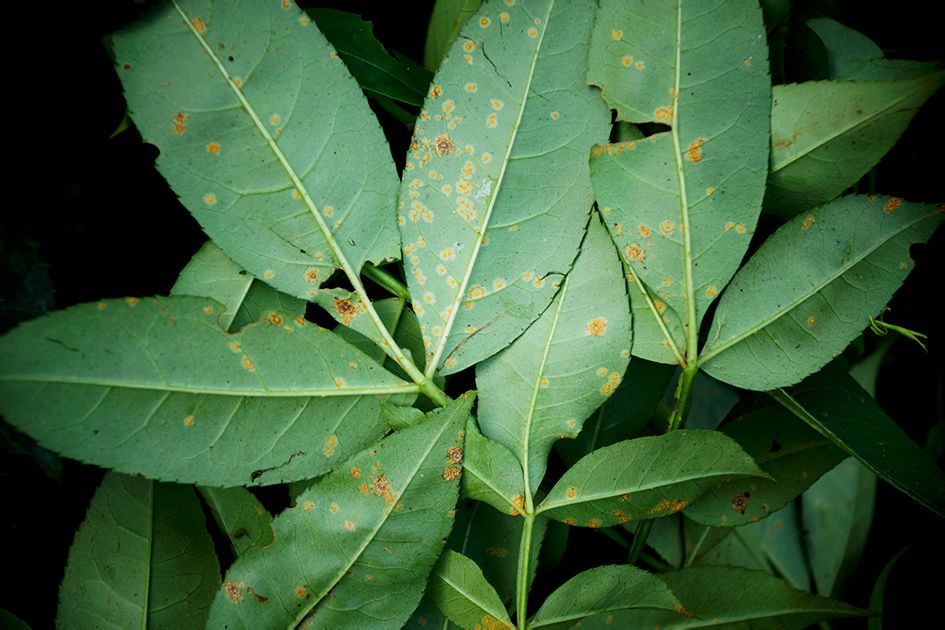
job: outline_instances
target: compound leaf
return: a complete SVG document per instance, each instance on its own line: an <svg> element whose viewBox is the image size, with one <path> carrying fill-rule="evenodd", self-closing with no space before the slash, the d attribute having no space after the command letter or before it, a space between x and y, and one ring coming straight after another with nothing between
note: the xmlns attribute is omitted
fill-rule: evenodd
<svg viewBox="0 0 945 630"><path fill-rule="evenodd" d="M495 590L486 580L481 570L475 562L460 553L447 549L434 569L429 587L431 596L443 613L452 621L462 627L480 627L498 630L513 630L513 626L509 618L504 605Z"/></svg>
<svg viewBox="0 0 945 630"><path fill-rule="evenodd" d="M915 265L909 255L910 245L927 241L944 216L933 204L908 203L894 197L847 196L791 220L772 235L737 273L718 306L700 364L711 376L745 389L766 390L793 384L823 367L838 354L867 326L869 317L878 314Z"/></svg>
<svg viewBox="0 0 945 630"><path fill-rule="evenodd" d="M427 375L451 373L474 364L506 347L548 306L577 252L593 199L585 151L607 137L609 118L598 93L585 84L584 69L594 7L593 1L524 0L511 6L499 1L487 3L468 21L437 73L417 123L405 167L398 214L410 293L424 336Z"/></svg>

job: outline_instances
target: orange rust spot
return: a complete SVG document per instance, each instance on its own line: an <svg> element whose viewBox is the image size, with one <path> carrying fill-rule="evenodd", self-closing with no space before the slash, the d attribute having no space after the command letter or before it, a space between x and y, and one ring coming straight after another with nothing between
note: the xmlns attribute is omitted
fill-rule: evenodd
<svg viewBox="0 0 945 630"><path fill-rule="evenodd" d="M316 268L309 268L303 273L304 277L308 282L313 284L317 282L319 273L319 270Z"/></svg>
<svg viewBox="0 0 945 630"><path fill-rule="evenodd" d="M173 119L173 129L178 135L183 134L186 130L186 123L189 117L189 115L183 112L178 112Z"/></svg>
<svg viewBox="0 0 945 630"><path fill-rule="evenodd" d="M596 318L587 323L587 335L600 336L605 333L607 325L607 321L602 318Z"/></svg>
<svg viewBox="0 0 945 630"><path fill-rule="evenodd" d="M433 85L430 92L430 96L434 98L438 98L442 93L442 88L438 85Z"/></svg>
<svg viewBox="0 0 945 630"><path fill-rule="evenodd" d="M520 510L525 510L525 498L521 495L516 495L512 500L513 504Z"/></svg>
<svg viewBox="0 0 945 630"><path fill-rule="evenodd" d="M808 215L805 219L802 224L802 229L807 230L815 221L815 217L812 215Z"/></svg>
<svg viewBox="0 0 945 630"><path fill-rule="evenodd" d="M198 17L194 19L193 18L192 23L195 29L200 33L204 33L207 29L207 24L202 18Z"/></svg>
<svg viewBox="0 0 945 630"><path fill-rule="evenodd" d="M675 606L675 610L677 613L686 617L695 617L695 614L687 609L681 604Z"/></svg>
<svg viewBox="0 0 945 630"><path fill-rule="evenodd" d="M573 499L576 497L577 491L576 493L576 488L572 487L569 487L566 492L565 494L567 499Z"/></svg>
<svg viewBox="0 0 945 630"><path fill-rule="evenodd" d="M586 523L587 527L592 528L598 528L600 525L600 520L595 518L590 520Z"/></svg>
<svg viewBox="0 0 945 630"><path fill-rule="evenodd" d="M808 317L807 323L809 327L813 327L816 323L816 319L813 315Z"/></svg>
<svg viewBox="0 0 945 630"><path fill-rule="evenodd" d="M735 231L741 234L745 233L746 229L744 225L742 224L737 224L735 227Z"/></svg>
<svg viewBox="0 0 945 630"><path fill-rule="evenodd" d="M644 62L640 61L637 61L635 65L636 69L639 70L643 70L645 66Z"/></svg>
<svg viewBox="0 0 945 630"><path fill-rule="evenodd" d="M273 311L269 315L266 320L272 325L276 326L281 325L283 320L281 316L277 313Z"/></svg>
<svg viewBox="0 0 945 630"><path fill-rule="evenodd" d="M560 113L556 111L552 111L550 114L550 118L554 120L558 120L560 117Z"/></svg>
<svg viewBox="0 0 945 630"><path fill-rule="evenodd" d="M249 357L244 356L241 361L242 367L248 371L255 371L255 367L253 363Z"/></svg>
<svg viewBox="0 0 945 630"><path fill-rule="evenodd" d="M339 298L335 298L334 308L341 319L343 324L348 325L353 317L356 317L358 313L357 307L353 304L351 300Z"/></svg>
<svg viewBox="0 0 945 630"><path fill-rule="evenodd" d="M750 495L749 491L743 493L739 493L733 496L731 503L731 508L742 515L745 511L749 503Z"/></svg>
<svg viewBox="0 0 945 630"><path fill-rule="evenodd" d="M629 56L624 56L621 60L622 65L629 67L631 66L633 62L633 58L632 57L628 55Z"/></svg>
<svg viewBox="0 0 945 630"><path fill-rule="evenodd" d="M893 213L895 209L901 205L902 201L901 199L895 197L891 197L887 203L884 208L885 212L889 213Z"/></svg>
<svg viewBox="0 0 945 630"><path fill-rule="evenodd" d="M269 122L270 120L271 125L276 126L280 124L281 122L281 116L275 113L270 116Z"/></svg>
<svg viewBox="0 0 945 630"><path fill-rule="evenodd" d="M619 500L621 502L629 502L632 495L628 494L622 494L624 495L620 495Z"/></svg>
<svg viewBox="0 0 945 630"><path fill-rule="evenodd" d="M612 32L612 38L615 40L619 40L621 39L623 34L621 29L614 29Z"/></svg>
<svg viewBox="0 0 945 630"><path fill-rule="evenodd" d="M709 196L710 196L715 193L715 188L710 186L711 187L707 187L706 191L706 195Z"/></svg>
<svg viewBox="0 0 945 630"><path fill-rule="evenodd" d="M207 151L212 154L218 155L220 151L220 144L216 142L212 142L206 145Z"/></svg>
<svg viewBox="0 0 945 630"><path fill-rule="evenodd" d="M236 87L240 87L242 82L240 78L235 78L233 79L233 83Z"/></svg>
<svg viewBox="0 0 945 630"><path fill-rule="evenodd" d="M645 258L645 252L638 244L634 243L627 246L624 251L625 256L628 261L643 261Z"/></svg>
<svg viewBox="0 0 945 630"><path fill-rule="evenodd" d="M366 483L362 483L359 487L359 491L364 495L368 494L369 490L368 486Z"/></svg>
<svg viewBox="0 0 945 630"><path fill-rule="evenodd" d="M447 456L450 462L451 463L456 464L460 463L463 459L463 452L461 448L457 446L451 446L447 451Z"/></svg>
<svg viewBox="0 0 945 630"><path fill-rule="evenodd" d="M307 323L303 316L299 316L294 319L295 323L300 326L305 326Z"/></svg>
<svg viewBox="0 0 945 630"><path fill-rule="evenodd" d="M337 513L339 509L339 508L338 504L333 502L329 506L329 510L333 513Z"/></svg>
<svg viewBox="0 0 945 630"><path fill-rule="evenodd" d="M357 478L360 477L361 473L360 469L356 466L355 466L350 469L350 473L353 478Z"/></svg>
<svg viewBox="0 0 945 630"><path fill-rule="evenodd" d="M666 122L671 120L673 116L673 106L667 106L665 107L661 107L656 110L655 115L656 119L661 122Z"/></svg>
<svg viewBox="0 0 945 630"><path fill-rule="evenodd" d="M459 468L453 467L444 467L442 475L444 480L449 481L453 480L459 477L461 472Z"/></svg>
<svg viewBox="0 0 945 630"><path fill-rule="evenodd" d="M290 8L291 4L289 0L283 0L282 3L282 8L287 10L288 9Z"/></svg>
<svg viewBox="0 0 945 630"><path fill-rule="evenodd" d="M675 229L675 223L671 220L668 219L663 221L659 224L659 228L662 233L668 235L672 234Z"/></svg>
<svg viewBox="0 0 945 630"><path fill-rule="evenodd" d="M713 297L716 295L717 291L715 287L709 287L706 292L707 297Z"/></svg>
<svg viewBox="0 0 945 630"><path fill-rule="evenodd" d="M538 32L536 28L533 27L528 30L528 33L529 37L533 38L537 37Z"/></svg>
<svg viewBox="0 0 945 630"><path fill-rule="evenodd" d="M266 270L263 275L264 275L264 278L269 279L270 279L274 276L274 272L270 270Z"/></svg>
<svg viewBox="0 0 945 630"><path fill-rule="evenodd" d="M308 511L312 511L315 507L315 506L314 502L310 501L306 501L303 505L303 510Z"/></svg>
<svg viewBox="0 0 945 630"><path fill-rule="evenodd" d="M308 597L308 590L307 592L306 586L299 586L294 589L296 595L301 598L304 598Z"/></svg>
<svg viewBox="0 0 945 630"><path fill-rule="evenodd" d="M191 415L187 415L183 420L183 424L186 426L192 426L194 423L194 417Z"/></svg>
<svg viewBox="0 0 945 630"><path fill-rule="evenodd" d="M98 304L97 302L97 309L100 310L104 310L107 308L107 304L103 302L99 302Z"/></svg>
<svg viewBox="0 0 945 630"><path fill-rule="evenodd" d="M237 352L241 350L241 346L237 343L233 342L230 342L229 345L230 349L234 352Z"/></svg>
<svg viewBox="0 0 945 630"><path fill-rule="evenodd" d="M702 157L701 152L701 148L704 144L704 139L698 139L689 145L688 157L690 161L696 163L701 161Z"/></svg>
<svg viewBox="0 0 945 630"><path fill-rule="evenodd" d="M725 231L728 231L734 228L735 224L732 222L728 222L725 227Z"/></svg>
<svg viewBox="0 0 945 630"><path fill-rule="evenodd" d="M217 199L215 195L211 193L208 193L204 195L203 200L207 205L213 205L216 203Z"/></svg>
<svg viewBox="0 0 945 630"><path fill-rule="evenodd" d="M497 125L497 117L495 113L490 113L487 118L487 128L495 128Z"/></svg>
<svg viewBox="0 0 945 630"><path fill-rule="evenodd" d="M642 225L638 226L638 231L642 238L643 237L647 237L651 234L651 230L648 228Z"/></svg>
<svg viewBox="0 0 945 630"><path fill-rule="evenodd" d="M226 580L223 584L223 589L228 599L234 603L240 603L243 599L243 584Z"/></svg>
<svg viewBox="0 0 945 630"><path fill-rule="evenodd" d="M351 532L355 531L355 523L351 520L349 519L344 522L344 527L346 531Z"/></svg>
<svg viewBox="0 0 945 630"><path fill-rule="evenodd" d="M303 15L298 19L299 23L303 26L307 26L310 22L309 18L308 17Z"/></svg>
<svg viewBox="0 0 945 630"><path fill-rule="evenodd" d="M213 313L213 307L211 306L207 306L202 309L205 314L209 314L208 315Z"/></svg>
<svg viewBox="0 0 945 630"><path fill-rule="evenodd" d="M435 149L438 156L441 157L450 153L454 149L454 144L449 135L444 133L436 137L435 142Z"/></svg>
<svg viewBox="0 0 945 630"><path fill-rule="evenodd" d="M480 19L479 23L481 27L485 28L489 26L491 24L491 20L487 17L486 18L485 16Z"/></svg>
<svg viewBox="0 0 945 630"><path fill-rule="evenodd" d="M562 521L565 525L567 525L572 526L576 524L576 520L572 518L567 518Z"/></svg>

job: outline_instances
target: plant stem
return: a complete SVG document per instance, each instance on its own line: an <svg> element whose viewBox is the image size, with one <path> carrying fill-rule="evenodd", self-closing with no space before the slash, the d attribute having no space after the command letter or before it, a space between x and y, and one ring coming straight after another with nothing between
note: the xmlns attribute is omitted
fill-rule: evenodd
<svg viewBox="0 0 945 630"><path fill-rule="evenodd" d="M365 263L362 268L364 275L396 296L406 301L410 302L410 296L408 288L398 278L386 271L369 263Z"/></svg>
<svg viewBox="0 0 945 630"><path fill-rule="evenodd" d="M675 408L669 420L668 432L677 430L683 423L688 414L693 391L693 383L698 370L697 362L693 360L689 362L685 368L681 372L674 395Z"/></svg>
<svg viewBox="0 0 945 630"><path fill-rule="evenodd" d="M520 630L526 630L528 593L528 586L529 566L531 555L531 542L533 526L536 517L534 513L525 513L523 529L519 552L516 595L516 609L517 625Z"/></svg>
<svg viewBox="0 0 945 630"><path fill-rule="evenodd" d="M628 563L635 566L645 546L646 540L649 534L653 524L652 519L640 522L637 527L628 559Z"/></svg>
<svg viewBox="0 0 945 630"><path fill-rule="evenodd" d="M711 528L708 526L704 526L702 534L685 559L684 567L688 567L692 565L706 539Z"/></svg>

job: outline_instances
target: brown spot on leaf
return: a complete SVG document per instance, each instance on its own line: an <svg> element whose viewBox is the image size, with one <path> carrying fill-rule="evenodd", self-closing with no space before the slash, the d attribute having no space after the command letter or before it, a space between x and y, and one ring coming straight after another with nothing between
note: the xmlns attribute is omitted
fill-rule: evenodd
<svg viewBox="0 0 945 630"><path fill-rule="evenodd" d="M447 456L450 462L451 463L456 464L460 463L463 459L463 452L461 448L457 446L451 446L447 451Z"/></svg>
<svg viewBox="0 0 945 630"><path fill-rule="evenodd" d="M885 212L889 213L893 213L895 209L901 205L902 201L901 199L892 196L886 204L884 208Z"/></svg>
<svg viewBox="0 0 945 630"><path fill-rule="evenodd" d="M704 139L698 139L689 145L688 157L691 162L697 163L701 161L702 157L701 152L701 148L704 144Z"/></svg>
<svg viewBox="0 0 945 630"><path fill-rule="evenodd" d="M459 468L453 467L444 467L442 475L444 480L451 481L459 477L461 472Z"/></svg>
<svg viewBox="0 0 945 630"><path fill-rule="evenodd" d="M273 311L268 315L267 320L271 325L277 326L281 324L283 320L281 316L277 313Z"/></svg>
<svg viewBox="0 0 945 630"><path fill-rule="evenodd" d="M749 503L750 495L749 491L743 493L739 493L733 496L731 504L733 510L741 514L745 512Z"/></svg>
<svg viewBox="0 0 945 630"><path fill-rule="evenodd" d="M243 584L230 581L224 581L223 588L226 595L229 600L234 603L240 603L243 598Z"/></svg>
<svg viewBox="0 0 945 630"><path fill-rule="evenodd" d="M632 243L625 248L624 253L628 261L643 261L645 258L645 252L637 243Z"/></svg>
<svg viewBox="0 0 945 630"><path fill-rule="evenodd" d="M350 324L350 320L358 314L358 309L351 300L339 298L335 298L335 302L334 306L337 313L340 317L342 322L346 325Z"/></svg>

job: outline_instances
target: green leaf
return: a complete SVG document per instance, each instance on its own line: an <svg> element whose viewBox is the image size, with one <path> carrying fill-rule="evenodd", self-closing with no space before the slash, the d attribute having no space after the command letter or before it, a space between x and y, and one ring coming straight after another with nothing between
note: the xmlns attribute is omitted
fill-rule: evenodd
<svg viewBox="0 0 945 630"><path fill-rule="evenodd" d="M632 269L628 269L627 275L628 283L628 295L630 299L634 333L633 356L662 364L677 365L681 363L682 356L681 349L686 347L686 337L684 325L678 314L663 301L655 297L642 285L642 281L633 273Z"/></svg>
<svg viewBox="0 0 945 630"><path fill-rule="evenodd" d="M447 548L433 572L430 584L430 595L446 616L460 627L478 627L513 630L513 626L503 604L495 590L486 580L480 568L471 559Z"/></svg>
<svg viewBox="0 0 945 630"><path fill-rule="evenodd" d="M610 120L598 93L584 83L585 60L594 8L593 1L530 0L509 6L497 0L486 4L467 24L438 71L416 125L405 168L398 215L409 287L426 345L426 374L455 372L476 363L507 346L546 309L576 255L593 198L586 159L588 147L607 138Z"/></svg>
<svg viewBox="0 0 945 630"><path fill-rule="evenodd" d="M193 2L174 1L152 16L113 36L114 54L130 112L144 139L160 148L157 167L213 240L238 264L285 293L308 299L337 267L343 269L353 283L364 261L379 262L399 257L393 209L397 178L386 141L361 91L333 49L304 13L289 2L250 3L237 11L212 11Z"/></svg>
<svg viewBox="0 0 945 630"><path fill-rule="evenodd" d="M95 494L70 551L66 573L60 588L57 627L96 628L106 625L124 628L164 627L171 628L203 627L215 591L219 584L219 567L199 503L191 487L156 483L142 478L109 473Z"/></svg>
<svg viewBox="0 0 945 630"><path fill-rule="evenodd" d="M18 617L5 609L0 609L0 627L2 627L6 630L30 630L30 626L25 623Z"/></svg>
<svg viewBox="0 0 945 630"><path fill-rule="evenodd" d="M774 87L771 124L772 142L771 162L765 201L765 210L787 218L832 199L854 184L892 148L921 106L945 82L945 73L940 72L898 81L850 81L812 82Z"/></svg>
<svg viewBox="0 0 945 630"><path fill-rule="evenodd" d="M851 457L826 474L802 496L802 516L808 555L817 592L827 596L840 592L844 584L856 570L872 521L875 496L876 477Z"/></svg>
<svg viewBox="0 0 945 630"><path fill-rule="evenodd" d="M548 454L554 442L560 438L577 436L585 419L616 390L629 361L631 340L630 317L620 263L606 232L594 215L580 254L551 305L530 328L506 349L476 367L476 379L480 393L479 422L484 435L505 446L517 456L527 476L524 484L525 496L530 500L545 474Z"/></svg>
<svg viewBox="0 0 945 630"><path fill-rule="evenodd" d="M210 298L222 304L225 310L218 315L218 323L224 329L229 330L254 281L253 277L230 259L211 239L206 242L191 259L181 272L178 279L171 289L171 294L189 296Z"/></svg>
<svg viewBox="0 0 945 630"><path fill-rule="evenodd" d="M467 441L465 455L463 483L463 492L464 496L484 502L500 511L514 516L519 514L524 508L523 470L516 456L506 447L483 436L472 421L467 427Z"/></svg>
<svg viewBox="0 0 945 630"><path fill-rule="evenodd" d="M602 87L604 97L622 121L669 124L670 130L637 140L595 148L591 160L591 177L606 225L637 280L643 282L654 306L649 316L661 318L667 306L682 318L687 341L684 347L664 332L660 336L674 342L673 354L680 363L688 345L694 347L699 323L708 307L735 272L747 247L760 210L767 172L770 89L762 13L755 2L722 3L710 11L676 2L659 5L611 0L603 2L595 25L589 59L588 82ZM654 353L647 353L647 359L660 360Z"/></svg>
<svg viewBox="0 0 945 630"><path fill-rule="evenodd" d="M262 317L267 317L274 311L283 313L293 319L305 317L306 303L302 300L277 290L263 281L254 279L229 330L237 331L248 324L258 322Z"/></svg>
<svg viewBox="0 0 945 630"><path fill-rule="evenodd" d="M870 608L878 613L868 619L868 630L882 630L883 626L883 612L885 605L885 596L888 579L890 574L898 562L907 551L909 551L909 546L900 551L887 562L877 578L873 588L870 600Z"/></svg>
<svg viewBox="0 0 945 630"><path fill-rule="evenodd" d="M663 573L659 575L683 604L685 611L684 615L661 612L643 612L617 613L609 626L598 624L582 624L582 629L611 627L644 628L660 627L665 629L718 627L800 629L827 619L861 616L868 612L840 602L809 594L795 589L786 582L760 571L727 567L692 567L681 570Z"/></svg>
<svg viewBox="0 0 945 630"><path fill-rule="evenodd" d="M944 216L934 205L906 202L894 197L846 196L790 221L773 234L738 272L719 304L699 366L718 379L745 389L765 390L792 384L820 369L838 354L866 327L870 315L878 314L904 280L914 264L908 253L912 244L927 241Z"/></svg>
<svg viewBox="0 0 945 630"><path fill-rule="evenodd" d="M693 553L700 559L708 552L727 539L735 529L707 527L685 517L685 513L679 513L654 520L646 544L651 547L672 567L680 568L687 562L691 562ZM640 525L640 521L625 525L625 528L635 534L636 527Z"/></svg>
<svg viewBox="0 0 945 630"><path fill-rule="evenodd" d="M569 628L571 623L590 617L603 617L622 611L642 609L680 610L682 605L660 578L630 565L611 565L593 568L575 576L549 595L533 618L529 622L528 628L545 627L559 629Z"/></svg>
<svg viewBox="0 0 945 630"><path fill-rule="evenodd" d="M253 547L263 548L272 544L274 540L271 516L254 495L243 487L223 488L202 487L196 488L210 509L212 515L218 526L227 536L236 556Z"/></svg>
<svg viewBox="0 0 945 630"><path fill-rule="evenodd" d="M401 627L420 600L428 574L442 548L442 542L452 525L451 510L458 494L460 465L453 453L461 453L462 432L475 397L467 394L446 408L431 413L428 421L390 436L349 459L344 467L320 479L298 497L297 505L274 519L275 543L266 549L251 549L239 557L229 571L212 607L209 626L234 628L267 626L346 627Z"/></svg>
<svg viewBox="0 0 945 630"><path fill-rule="evenodd" d="M886 59L881 48L866 36L829 18L817 18L805 21L807 26L814 31L823 43L827 51L830 78L834 80L881 81L916 77L935 70L935 63L893 59Z"/></svg>
<svg viewBox="0 0 945 630"><path fill-rule="evenodd" d="M710 488L703 497L686 511L687 517L704 524L715 526L735 526L748 524L767 517L781 508L798 496L848 455L826 438L784 409L768 407L756 410L724 426L720 431L739 443L761 468L770 475L771 479L742 479L717 483Z"/></svg>
<svg viewBox="0 0 945 630"><path fill-rule="evenodd" d="M832 366L795 387L771 392L772 396L793 413L857 459L875 474L940 516L945 516L945 474L846 372L836 367Z"/></svg>
<svg viewBox="0 0 945 630"><path fill-rule="evenodd" d="M315 20L317 26L336 49L350 72L366 92L388 97L412 105L422 105L432 73L402 56L393 57L374 36L372 24L363 20L357 14L331 9L307 9L307 13Z"/></svg>
<svg viewBox="0 0 945 630"><path fill-rule="evenodd" d="M605 527L641 519L656 518L680 511L697 499L717 480L744 476L759 477L767 476L733 440L716 431L688 429L657 436L625 441L599 449L582 459L565 473L535 511L567 523L591 527Z"/></svg>
<svg viewBox="0 0 945 630"><path fill-rule="evenodd" d="M424 50L424 67L434 71L440 64L447 51L455 40L460 30L467 21L481 6L483 0L435 0L428 28Z"/></svg>
<svg viewBox="0 0 945 630"><path fill-rule="evenodd" d="M317 476L375 439L386 427L379 408L388 394L415 392L416 386L401 381L337 336L308 322L274 312L261 321L230 335L215 322L223 307L207 298L182 297L114 300L76 306L23 324L0 340L0 410L9 421L50 449L74 458L130 473L217 486L276 483Z"/></svg>

